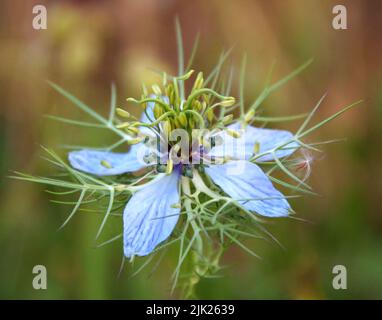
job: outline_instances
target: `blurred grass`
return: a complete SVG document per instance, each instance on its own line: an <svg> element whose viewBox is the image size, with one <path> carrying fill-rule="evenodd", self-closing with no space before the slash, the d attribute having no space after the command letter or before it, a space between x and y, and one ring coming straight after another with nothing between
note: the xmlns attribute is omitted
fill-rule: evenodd
<svg viewBox="0 0 382 320"><path fill-rule="evenodd" d="M85 131L45 119L44 114L62 115L81 120L84 116L49 87L45 80L52 80L72 92L100 112L107 113L111 81L117 84L119 105L126 107L125 97L139 95L141 81L151 83L157 79L146 67L153 67L171 72L176 71L176 47L173 19L177 13L182 23L186 52L190 52L195 34L201 30L200 48L195 59L195 68L208 72L215 63L221 50L235 46L231 61L238 65L244 50L248 56L246 91L246 101L250 101L260 92L270 66L277 61L273 79L278 79L311 56L316 60L310 68L264 103L264 114L283 115L309 111L324 92L329 92L316 121L359 98L366 99L364 104L314 135L317 140L346 137L347 141L325 147L325 155L314 163L311 183L321 196L293 200L293 206L300 216L312 222L308 223L287 220L274 220L268 229L286 246L286 250L258 240L250 245L263 257L262 261L251 258L237 248L229 249L224 260L228 266L220 280L204 280L198 289L200 298L311 298L315 299L368 298L382 298L382 224L381 207L382 173L380 148L382 116L381 19L382 3L357 0L347 3L349 27L345 32L331 29L331 10L336 1L230 1L113 1L46 1L48 12L48 30L36 31L31 28L33 0L18 2L7 0L0 11L0 90L1 97L0 120L0 298L83 298L169 298L170 276L175 264L175 253L169 253L152 275L149 268L134 278L129 277L133 267L127 266L119 278L118 273L122 258L122 242L118 241L101 248L95 248L94 239L100 218L87 213L77 215L64 230L56 232L69 210L65 207L51 203L44 187L10 180L6 176L13 170L39 174L48 173L50 169L41 158L40 144L57 148L62 155L67 151L58 147L62 144L102 145L111 139L101 131ZM348 291L336 291L331 288L332 269L335 264L344 264L348 270ZM37 291L32 288L32 267L41 263L48 268L48 291ZM115 235L119 221L107 231ZM283 125L289 129L296 128L298 123ZM131 112L138 115L140 111L135 107Z"/></svg>

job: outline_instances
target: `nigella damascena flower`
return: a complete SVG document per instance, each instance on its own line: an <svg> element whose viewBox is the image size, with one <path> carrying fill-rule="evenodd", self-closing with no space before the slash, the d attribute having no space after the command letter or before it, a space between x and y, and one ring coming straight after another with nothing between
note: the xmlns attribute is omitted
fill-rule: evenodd
<svg viewBox="0 0 382 320"><path fill-rule="evenodd" d="M250 161L254 156L258 162L266 162L291 155L299 146L293 139L293 134L287 131L252 127L243 119L224 126L225 120L213 120L206 99L200 92L214 93L196 88L185 101L170 94L174 87L171 83L165 90L170 96L160 96L152 95L147 99L145 111L136 126L129 121L119 127L138 128L135 143L128 153L119 153L89 150L72 151L69 155L70 164L76 169L99 176L123 174L154 166L157 172L157 176L134 192L124 209L123 222L124 253L126 257L149 255L157 245L169 237L177 224L181 210L181 196L188 193L189 181L198 189L214 198L214 194L204 182L207 177L227 196L244 208L259 215L269 217L280 217L287 216L291 209L287 200L273 185L269 178L258 165ZM225 107L235 103L233 97L220 97L220 106ZM186 142L175 138L184 136ZM199 76L194 87L197 87L197 81L201 81Z"/></svg>
<svg viewBox="0 0 382 320"><path fill-rule="evenodd" d="M97 122L86 122L52 116L56 120L69 124L108 130L120 138L102 151L85 149L70 152L68 156L70 166L51 150L45 149L51 157L49 161L63 171L59 177L36 177L20 173L15 178L41 183L65 190L48 190L58 196L79 193L77 202L63 225L67 224L81 206L94 205L92 209L103 213L103 218L97 234L97 240L112 213L119 214L123 203L123 232L101 244L109 243L123 236L124 255L130 258L148 255L172 243L179 243L178 263L174 273L173 289L179 277L181 267L186 258L190 256L189 282L186 286L186 296L193 296L193 290L200 277L212 275L220 270L219 259L228 244L236 244L253 255L257 255L240 240L244 237L258 237L269 236L275 240L261 225L262 218L288 217L293 211L288 201L290 196L284 196L277 188L282 187L293 192L295 196L314 193L306 182L311 170L312 152L319 151L318 146L332 141L309 143L304 140L307 136L358 103L354 103L316 124L309 127L314 114L322 102L323 96L309 114L277 117L262 116L259 109L263 101L274 91L307 67L311 61L307 62L282 79L266 86L252 104L244 105L243 90L245 63L242 68L238 102L231 95L232 72L226 77L222 76L221 67L229 53L222 54L218 64L205 79L200 71L191 86L185 86L193 74L193 70L185 69L180 28L177 24L179 70L177 77L163 73L161 85L153 85L150 91L144 86L140 99L126 99L144 109L139 120L123 109L116 108L116 93L113 86L109 117L106 118L57 85L50 84L59 92ZM264 123L297 120L303 118L303 122L294 135L289 131L264 128ZM128 152L114 152L117 148L127 144L131 146ZM293 154L299 149L303 155L302 159ZM274 176L275 171L284 174L281 178Z"/></svg>

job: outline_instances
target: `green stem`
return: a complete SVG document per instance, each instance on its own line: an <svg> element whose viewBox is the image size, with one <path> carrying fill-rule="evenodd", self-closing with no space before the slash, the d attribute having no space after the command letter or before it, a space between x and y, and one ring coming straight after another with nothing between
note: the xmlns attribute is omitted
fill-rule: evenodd
<svg viewBox="0 0 382 320"><path fill-rule="evenodd" d="M190 180L189 178L182 176L181 179L182 192L187 196L184 201L184 206L186 210L189 223L190 223L194 233L195 239L195 250L193 253L191 260L192 265L191 269L193 270L189 283L187 283L185 290L186 290L185 295L186 298L190 298L193 296L195 287L199 281L199 277L195 271L198 267L199 261L199 257L202 256L203 250L203 243L202 239L200 235L200 229L195 220L193 215L190 197L191 197Z"/></svg>

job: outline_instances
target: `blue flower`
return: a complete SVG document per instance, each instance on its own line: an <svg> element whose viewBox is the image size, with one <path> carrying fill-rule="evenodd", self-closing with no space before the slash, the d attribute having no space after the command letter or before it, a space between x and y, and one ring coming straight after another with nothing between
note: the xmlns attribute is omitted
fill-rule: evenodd
<svg viewBox="0 0 382 320"><path fill-rule="evenodd" d="M291 155L299 146L293 139L293 135L287 131L257 128L247 125L244 130L244 134L233 144L232 137L225 132L219 134L222 143L206 151L211 158L215 157L228 156L230 160L220 164L212 164L205 167L205 171L214 183L218 186L230 197L235 200L245 209L267 217L283 217L289 214L291 207L283 195L275 189L268 177L257 164L248 161L255 152L262 155L256 161L273 161L275 156L279 158ZM177 223L180 213L180 187L179 183L182 172L182 164L177 164L171 174L159 174L157 178L146 184L132 195L124 210L123 217L123 223L124 253L126 257L149 255L157 245L167 239L171 234ZM69 161L74 168L97 176L114 175L136 171L153 164L143 162L140 158L138 148L146 149L145 145L133 145L129 153L118 153L102 151L86 150L74 151L69 153ZM149 123L154 119L153 110L153 103L149 103L145 113L140 122ZM227 127L233 130L241 129L241 124L237 122ZM141 127L145 134L150 135L151 131L147 128ZM239 149L240 142L244 143Z"/></svg>

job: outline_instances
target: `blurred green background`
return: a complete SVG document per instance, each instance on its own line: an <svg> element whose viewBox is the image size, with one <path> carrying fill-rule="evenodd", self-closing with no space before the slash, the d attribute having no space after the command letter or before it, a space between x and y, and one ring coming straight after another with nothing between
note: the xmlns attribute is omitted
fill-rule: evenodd
<svg viewBox="0 0 382 320"><path fill-rule="evenodd" d="M319 155L314 163L310 183L320 195L291 201L296 212L311 223L288 220L272 220L267 227L285 247L286 251L261 240L249 244L264 260L252 258L235 246L227 252L223 262L228 266L220 279L202 281L198 289L199 298L268 299L319 299L382 298L382 214L381 210L382 170L381 161L382 89L382 1L347 0L348 29L340 31L332 28L332 8L340 1L300 0L257 1L200 0L188 1L160 0L110 1L1 1L0 8L0 298L60 299L117 298L170 298L170 276L176 262L172 254L166 257L153 273L151 267L137 276L129 277L135 269L127 265L118 278L122 255L122 242L118 241L101 248L95 248L94 239L100 219L88 213L78 214L62 231L56 231L71 208L50 202L44 186L12 180L6 177L14 170L40 175L52 173L44 159L40 144L50 147L65 155L63 144L85 144L95 146L111 141L102 131L86 130L50 121L43 114L51 114L80 119L87 118L46 83L48 79L57 83L102 113L107 115L111 81L116 83L118 91L118 105L126 107L125 97L138 97L141 83L157 80L150 67L174 73L177 67L174 17L178 15L182 24L186 53L190 53L196 32L201 31L201 41L193 68L207 72L213 68L222 49L235 46L229 62L238 65L244 51L249 56L246 84L246 101L252 101L262 88L269 68L276 61L273 79L279 79L309 58L314 57L313 65L266 101L263 110L266 115L286 115L309 111L324 93L328 95L315 120L320 120L355 100L364 99L364 103L327 126L311 137L312 141L346 137L347 141L326 146L324 155ZM43 3L48 8L48 30L32 29L32 6ZM48 289L37 291L32 288L32 267L39 264L46 265L48 272ZM348 273L348 290L332 289L332 267L338 264L346 266ZM282 124L290 130L297 129L298 123ZM140 110L136 108L129 110L138 116Z"/></svg>

